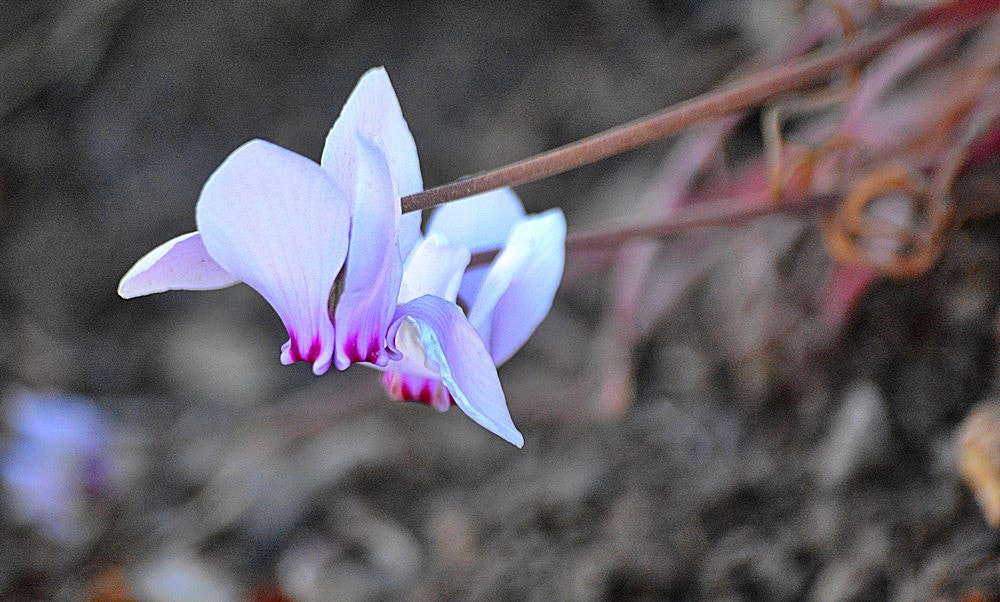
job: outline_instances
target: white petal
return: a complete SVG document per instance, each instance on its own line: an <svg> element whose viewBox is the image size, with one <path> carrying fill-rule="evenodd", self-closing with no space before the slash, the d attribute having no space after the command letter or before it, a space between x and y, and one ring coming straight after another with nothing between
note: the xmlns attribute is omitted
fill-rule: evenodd
<svg viewBox="0 0 1000 602"><path fill-rule="evenodd" d="M455 301L464 272L472 256L467 248L450 245L444 237L436 233L432 233L417 244L405 263L398 300L401 304L427 294L434 295L451 302Z"/></svg>
<svg viewBox="0 0 1000 602"><path fill-rule="evenodd" d="M344 261L348 244L349 210L346 196L318 164L269 142L254 140L234 151L212 175L203 188L197 207L197 221L206 249L224 269L255 289L274 307L289 332L290 342L281 353L285 362L301 360L313 362L313 372L321 375L331 365L335 343L334 330L328 307L331 289Z"/></svg>
<svg viewBox="0 0 1000 602"><path fill-rule="evenodd" d="M370 70L363 75L347 100L339 116L327 136L321 162L338 183L353 181L358 161L355 138L358 133L367 138L374 140L384 149L400 195L405 196L424 190L416 147L388 76L383 67ZM403 220L400 235L400 247L403 258L408 255L419 235L419 213L414 213L415 217L408 217Z"/></svg>
<svg viewBox="0 0 1000 602"><path fill-rule="evenodd" d="M469 311L469 321L480 335L498 366L502 364L521 347L549 311L563 273L565 254L566 223L561 210L553 209L541 214L527 218L515 226L505 247L491 264L476 298Z"/></svg>
<svg viewBox="0 0 1000 602"><path fill-rule="evenodd" d="M234 277L216 263L206 250L199 233L193 232L176 237L152 250L138 261L123 277L118 288L118 294L125 299L172 290L209 290L223 288L238 283L239 279Z"/></svg>
<svg viewBox="0 0 1000 602"><path fill-rule="evenodd" d="M439 206L432 213L427 226L427 231L443 234L451 244L464 246L475 252L503 247L509 238L512 228L524 218L525 212L522 203L509 187L479 194ZM474 267L467 272L461 285L460 296L471 305L475 300L486 272L486 267Z"/></svg>
<svg viewBox="0 0 1000 602"><path fill-rule="evenodd" d="M386 345L385 335L395 311L402 271L402 261L397 242L400 213L399 196L384 153L377 143L359 136L359 162L354 183L350 241L343 279L343 288L335 309L335 320L337 347L335 363L341 371L354 362L370 362L384 367L389 358L385 351Z"/></svg>
<svg viewBox="0 0 1000 602"><path fill-rule="evenodd" d="M422 223L422 211L405 213L400 216L398 238L401 255L405 260L422 237L421 231ZM399 196L405 196L401 192Z"/></svg>
<svg viewBox="0 0 1000 602"><path fill-rule="evenodd" d="M518 447L523 446L523 438L512 422L492 358L458 306L435 296L426 295L399 307L390 336L398 344L402 343L398 334L406 323L415 327L425 363L435 367L456 404L477 423ZM408 351L400 348L405 358Z"/></svg>
<svg viewBox="0 0 1000 602"><path fill-rule="evenodd" d="M513 227L524 218L525 212L522 203L510 188L503 188L475 195L441 205L434 209L428 221L427 232L439 232L452 244L466 246L473 252L502 247L507 240Z"/></svg>

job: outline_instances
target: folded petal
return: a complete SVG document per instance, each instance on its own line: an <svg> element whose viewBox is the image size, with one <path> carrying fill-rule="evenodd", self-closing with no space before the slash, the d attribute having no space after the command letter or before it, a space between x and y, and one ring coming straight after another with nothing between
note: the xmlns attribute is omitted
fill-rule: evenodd
<svg viewBox="0 0 1000 602"><path fill-rule="evenodd" d="M423 403L441 412L446 411L453 404L453 400L447 389L439 378L434 378L393 370L384 372L383 379L383 384L390 397L397 400Z"/></svg>
<svg viewBox="0 0 1000 602"><path fill-rule="evenodd" d="M320 164L339 182L350 182L357 167L356 133L376 141L384 151L401 197L424 190L416 147L385 69L380 67L370 70L363 75L347 100L339 116L327 136ZM403 258L407 256L419 237L420 213L414 213L414 217L407 217L401 222L400 247Z"/></svg>
<svg viewBox="0 0 1000 602"><path fill-rule="evenodd" d="M455 301L464 272L471 258L470 251L464 247L450 245L444 237L437 233L431 233L417 244L404 265L398 301L404 303L424 295L433 295L451 302Z"/></svg>
<svg viewBox="0 0 1000 602"><path fill-rule="evenodd" d="M424 357L425 366L437 372L457 405L471 418L482 426L518 447L523 446L523 438L513 424L506 406L506 402L493 361L480 339L458 306L435 296L425 295L397 308L396 319L390 331L390 338L405 357L413 357L404 327L413 330L420 348L416 355Z"/></svg>
<svg viewBox="0 0 1000 602"><path fill-rule="evenodd" d="M314 373L321 374L328 370L334 353L335 337L328 307L331 290L345 258L348 244L349 210L347 197L319 165L302 156L265 141L253 140L234 151L212 175L203 188L196 210L198 227L207 250L223 269L255 289L272 305L288 330L290 339L283 349L282 361L288 363L301 360L312 362Z"/></svg>
<svg viewBox="0 0 1000 602"><path fill-rule="evenodd" d="M524 218L525 212L522 203L509 187L475 195L436 207L428 222L427 231L442 234L451 244L464 246L475 252L503 247L507 240L513 227ZM459 295L471 305L474 301L486 272L484 266L471 269L465 274Z"/></svg>
<svg viewBox="0 0 1000 602"><path fill-rule="evenodd" d="M335 364L341 371L359 360L384 367L388 361L385 334L392 321L400 286L402 263L397 241L400 212L399 196L386 156L377 143L358 135L359 160L355 174L350 242L343 276L342 291L336 304L334 319L337 342Z"/></svg>
<svg viewBox="0 0 1000 602"><path fill-rule="evenodd" d="M400 357L389 362L383 377L383 384L389 396L397 400L423 403L441 412L446 411L455 402L442 380L436 364L428 359L420 339L420 330L414 321L403 318L390 329L392 344Z"/></svg>
<svg viewBox="0 0 1000 602"><path fill-rule="evenodd" d="M566 222L561 210L554 209L525 219L515 226L506 245L489 267L475 300L470 307L469 320L481 337L497 365L501 365L521 347L549 311L563 273L565 254Z"/></svg>
<svg viewBox="0 0 1000 602"><path fill-rule="evenodd" d="M125 274L119 285L118 294L125 299L171 290L209 290L227 287L240 281L224 269L209 255L198 232L192 232L174 238L151 251L143 257Z"/></svg>

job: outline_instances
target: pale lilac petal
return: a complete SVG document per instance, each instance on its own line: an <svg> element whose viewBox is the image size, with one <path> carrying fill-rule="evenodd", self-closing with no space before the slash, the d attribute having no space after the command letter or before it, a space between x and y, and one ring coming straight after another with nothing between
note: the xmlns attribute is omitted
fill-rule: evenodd
<svg viewBox="0 0 1000 602"><path fill-rule="evenodd" d="M563 273L565 254L566 222L561 210L554 209L522 220L512 231L506 247L501 251L490 266L474 303L470 306L469 320L481 337L497 365L501 365L521 347L549 311Z"/></svg>
<svg viewBox="0 0 1000 602"><path fill-rule="evenodd" d="M422 225L422 212L417 211L403 214L400 219L399 224L399 234L398 236L401 255L405 260L416 246L422 237L421 229ZM401 192L401 196L405 196Z"/></svg>
<svg viewBox="0 0 1000 602"><path fill-rule="evenodd" d="M522 203L510 188L503 188L475 195L441 205L434 209L428 221L427 232L436 232L441 234L452 244L465 246L474 252L503 246L514 226L526 216Z"/></svg>
<svg viewBox="0 0 1000 602"><path fill-rule="evenodd" d="M206 182L197 205L197 223L207 250L225 270L257 290L274 308L289 332L290 340L283 350L282 360L287 363L300 360L313 362L313 373L321 374L328 370L334 353L335 337L328 307L331 289L347 254L349 214L347 197L319 165L297 154L265 141L254 140L234 151Z"/></svg>
<svg viewBox="0 0 1000 602"><path fill-rule="evenodd" d="M370 70L363 75L347 100L339 116L327 136L321 162L324 168L339 182L352 182L357 166L356 133L376 141L384 151L401 196L406 196L424 190L416 147L405 120L388 76L383 67ZM408 254L419 237L420 213L414 213L415 217L408 217L401 222L400 247L404 259Z"/></svg>
<svg viewBox="0 0 1000 602"><path fill-rule="evenodd" d="M375 142L359 137L357 142L360 153L356 173L349 248L343 276L342 290L336 305L334 319L337 340L335 364L342 371L358 360L384 366L388 361L385 334L392 320L400 287L402 260L397 244L397 233L400 216L399 196L385 155Z"/></svg>
<svg viewBox="0 0 1000 602"><path fill-rule="evenodd" d="M475 252L504 247L513 227L524 218L525 212L522 203L509 187L475 195L436 207L428 222L427 231L441 233L451 244L464 246ZM487 271L484 266L471 269L465 274L459 294L470 306L474 301Z"/></svg>
<svg viewBox="0 0 1000 602"><path fill-rule="evenodd" d="M118 294L125 299L172 290L209 290L223 288L238 283L239 279L234 277L216 263L206 250L199 233L193 232L176 237L152 250L138 261L123 277L118 288Z"/></svg>
<svg viewBox="0 0 1000 602"><path fill-rule="evenodd" d="M518 447L523 446L523 438L511 420L493 361L479 337L457 305L431 295L426 295L398 307L390 336L404 356L412 355L399 332L405 328L414 328L426 365L437 371L455 402L466 414L480 425Z"/></svg>
<svg viewBox="0 0 1000 602"><path fill-rule="evenodd" d="M417 244L404 265L402 280L399 292L398 303L404 303L424 295L434 295L451 302L455 301L464 272L471 258L468 248L450 245L439 233L431 233Z"/></svg>

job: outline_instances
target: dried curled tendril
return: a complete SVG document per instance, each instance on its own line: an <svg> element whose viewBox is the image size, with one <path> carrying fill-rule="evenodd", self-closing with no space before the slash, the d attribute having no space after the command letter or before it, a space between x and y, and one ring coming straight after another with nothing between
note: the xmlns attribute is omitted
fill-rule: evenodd
<svg viewBox="0 0 1000 602"><path fill-rule="evenodd" d="M923 274L935 264L943 248L946 234L955 219L947 191L932 193L932 187L922 175L895 162L880 167L857 180L851 186L846 197L833 213L825 217L822 226L825 241L831 254L837 261L865 266L891 277L906 278Z"/></svg>

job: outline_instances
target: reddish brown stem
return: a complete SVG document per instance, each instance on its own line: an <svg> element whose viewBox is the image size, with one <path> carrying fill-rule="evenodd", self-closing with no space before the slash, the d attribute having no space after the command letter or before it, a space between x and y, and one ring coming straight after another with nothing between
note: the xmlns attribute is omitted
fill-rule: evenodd
<svg viewBox="0 0 1000 602"><path fill-rule="evenodd" d="M780 95L821 82L840 69L868 61L901 37L927 27L979 20L1000 8L1000 0L965 0L924 10L904 22L890 26L880 33L855 39L834 50L793 63L772 68L732 83L722 89L701 95L648 116L500 168L404 197L401 202L403 212L424 210L440 204L498 188L522 184L561 173L660 140L702 121L746 110Z"/></svg>
<svg viewBox="0 0 1000 602"><path fill-rule="evenodd" d="M570 233L567 237L567 250L571 252L582 252L605 249L623 244L633 239L654 239L663 238L689 228L739 223L769 214L780 213L801 213L812 210L821 210L832 206L839 197L831 196L798 203L794 205L771 203L770 198L765 191L734 199L708 201L683 206L669 219L652 224L632 225L610 228L601 228ZM964 164L978 164L994 156L1000 147L1000 126L989 128L978 136L976 142L967 150L968 160L947 169L958 170ZM979 203L966 208L964 218L992 216L1000 212L1000 208L993 204ZM487 264L497 255L497 250L488 250L473 254L470 266Z"/></svg>
<svg viewBox="0 0 1000 602"><path fill-rule="evenodd" d="M778 213L798 213L823 209L832 205L835 197L824 197L790 205L769 202L770 198L766 190L753 195L739 198L703 202L685 206L677 210L671 218L656 223L596 229L571 233L567 236L566 245L568 252L582 252L618 246L634 239L655 239L664 238L690 228L723 225L745 222L761 216ZM497 255L497 249L473 253L469 266L486 265Z"/></svg>

